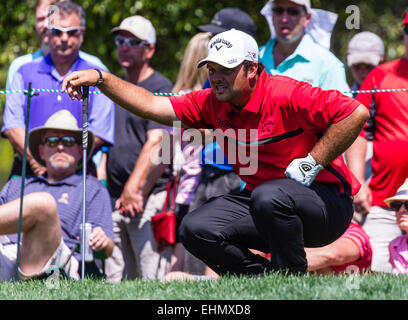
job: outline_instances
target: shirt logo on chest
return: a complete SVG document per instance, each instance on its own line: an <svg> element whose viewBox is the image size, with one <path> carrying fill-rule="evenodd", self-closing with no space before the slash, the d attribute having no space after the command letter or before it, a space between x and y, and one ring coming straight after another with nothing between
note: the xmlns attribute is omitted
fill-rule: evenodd
<svg viewBox="0 0 408 320"><path fill-rule="evenodd" d="M216 121L216 123L217 127L230 128L235 128L235 126L228 120L227 119L223 120L218 118Z"/></svg>
<svg viewBox="0 0 408 320"><path fill-rule="evenodd" d="M263 131L268 131L266 132L271 133L273 131L273 127L274 125L272 121L270 120L268 120L266 121L262 123L261 122L260 129Z"/></svg>
<svg viewBox="0 0 408 320"><path fill-rule="evenodd" d="M68 205L69 203L69 197L68 193L63 193L59 199L58 198L58 202L63 203Z"/></svg>

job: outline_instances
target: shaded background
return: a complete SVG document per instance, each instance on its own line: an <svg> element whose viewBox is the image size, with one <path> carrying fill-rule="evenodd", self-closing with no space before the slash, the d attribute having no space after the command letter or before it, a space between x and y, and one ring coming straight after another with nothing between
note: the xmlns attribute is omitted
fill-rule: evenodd
<svg viewBox="0 0 408 320"><path fill-rule="evenodd" d="M116 50L110 30L119 24L126 17L137 14L142 15L151 20L156 29L157 35L157 47L156 52L150 64L174 82L184 49L188 41L196 32L195 26L209 23L216 12L225 7L237 7L247 12L253 19L257 27L256 39L261 46L270 38L268 24L260 11L267 1L245 0L238 1L184 0L165 1L161 0L77 0L83 6L86 12L86 31L84 44L82 50L99 57L110 70L114 74L121 76L123 73L116 60ZM348 41L355 33L363 31L371 31L377 33L384 41L386 48L386 57L387 61L402 57L405 53L401 24L405 10L408 6L408 0L347 1L343 0L330 1L326 0L312 0L312 7L333 11L339 15L331 40L331 49L340 60L344 61ZM8 68L12 60L18 56L36 51L40 45L34 29L34 12L35 0L20 2L13 0L1 0L0 7L0 90L4 90ZM0 188L4 185L8 176L12 160L12 149L8 140L0 137ZM346 9L350 4L358 7L360 11L360 29L346 29L346 21L351 15L346 13ZM0 93L0 124L4 107L5 95ZM349 84L352 84L351 76L347 70Z"/></svg>

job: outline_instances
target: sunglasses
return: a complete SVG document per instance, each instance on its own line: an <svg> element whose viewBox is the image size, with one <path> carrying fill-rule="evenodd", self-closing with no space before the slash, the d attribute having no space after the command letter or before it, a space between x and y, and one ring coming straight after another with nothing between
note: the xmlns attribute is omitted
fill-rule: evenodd
<svg viewBox="0 0 408 320"><path fill-rule="evenodd" d="M390 203L390 208L395 211L399 211L402 205L404 205L405 209L408 210L408 201L403 202L401 201L394 201Z"/></svg>
<svg viewBox="0 0 408 320"><path fill-rule="evenodd" d="M78 141L77 138L70 136L61 137L57 137L51 136L53 137L48 137L44 139L43 143L44 143L49 147L53 148L59 145L60 141L64 147L71 147L79 143L79 139Z"/></svg>
<svg viewBox="0 0 408 320"><path fill-rule="evenodd" d="M290 16L297 16L301 13L301 9L294 7L285 8L281 7L273 7L271 11L277 15L282 15L285 11Z"/></svg>
<svg viewBox="0 0 408 320"><path fill-rule="evenodd" d="M78 35L79 32L83 30L83 27L73 27L65 28L57 27L53 27L52 29L51 27L52 34L59 37L60 35L61 37L62 33L66 32L70 37Z"/></svg>
<svg viewBox="0 0 408 320"><path fill-rule="evenodd" d="M406 25L403 29L404 32L407 36L408 34L408 25Z"/></svg>
<svg viewBox="0 0 408 320"><path fill-rule="evenodd" d="M126 43L129 47L134 48L138 48L143 46L144 45L148 44L148 42L144 40L142 40L135 38L134 37L130 38L123 37L118 35L118 36L115 37L115 44L118 46L124 46Z"/></svg>

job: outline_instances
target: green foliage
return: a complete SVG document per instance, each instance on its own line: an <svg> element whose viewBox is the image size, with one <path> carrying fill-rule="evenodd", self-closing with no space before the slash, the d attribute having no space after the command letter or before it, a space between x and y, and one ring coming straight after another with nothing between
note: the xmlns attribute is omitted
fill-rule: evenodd
<svg viewBox="0 0 408 320"><path fill-rule="evenodd" d="M257 39L259 44L264 44L268 39L270 34L266 21L263 16L259 13L266 1L243 0L238 2L230 0L219 1L189 0L163 1L155 0L97 0L77 1L85 8L87 16L85 41L83 50L100 57L113 73L118 74L122 72L116 61L116 51L110 30L119 24L125 18L131 15L140 14L150 19L156 28L158 41L156 53L151 64L172 80L176 79L178 67L181 60L185 46L190 38L196 33L196 26L209 23L215 12L224 7L238 7L249 13L257 26ZM339 58L344 59L347 43L353 34L359 31L368 30L378 33L385 40L389 60L404 55L404 50L400 25L406 4L405 0L358 1L342 0L333 1L325 0L312 0L313 7L331 10L339 15L332 39L332 49ZM1 4L2 10L0 17L0 37L1 41L0 60L0 88L4 88L8 66L15 57L34 51L39 47L39 42L34 29L34 0L19 2L8 0L3 0ZM345 9L350 5L356 5L360 10L361 30L350 30L346 28L345 23L348 16Z"/></svg>
<svg viewBox="0 0 408 320"><path fill-rule="evenodd" d="M156 52L151 62L152 66L161 72L174 82L176 78L179 65L187 42L196 32L196 26L209 23L216 12L225 7L238 7L250 14L257 27L256 39L260 45L264 44L268 39L270 35L267 23L260 11L267 1L242 0L238 2L231 0L210 1L206 0L177 0L173 1L147 0L77 0L85 9L87 16L85 41L82 49L101 58L112 72L118 75L122 75L122 71L116 60L116 50L110 30L119 24L126 17L138 14L146 17L151 20L156 29L158 42ZM339 16L332 38L332 50L343 62L348 41L357 31L372 31L378 33L383 39L386 45L387 59L390 60L398 58L406 54L402 39L401 23L404 11L407 6L406 0L376 0L372 1L354 0L338 0L334 1L324 0L312 0L312 6L336 12ZM34 29L34 12L35 0L18 1L12 0L2 0L0 6L1 11L0 20L0 89L4 89L8 67L13 59L21 55L34 52L40 44ZM356 5L360 11L360 30L351 30L346 28L346 22L350 15L345 12L348 5ZM0 96L1 111L4 105L4 98ZM9 163L9 159L1 159ZM0 167L0 181L2 175Z"/></svg>

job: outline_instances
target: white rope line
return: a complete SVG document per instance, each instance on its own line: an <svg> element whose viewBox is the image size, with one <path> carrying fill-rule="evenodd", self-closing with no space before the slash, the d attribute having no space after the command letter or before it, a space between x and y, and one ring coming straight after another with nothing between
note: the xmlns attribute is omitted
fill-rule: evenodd
<svg viewBox="0 0 408 320"><path fill-rule="evenodd" d="M345 91L341 92L344 94L365 93L372 93L393 92L401 92L408 91L408 88L392 88L390 89L386 89L364 90L357 90ZM32 92L54 93L62 93L62 91L57 89L32 89ZM29 90L0 90L0 94L7 94L22 93L27 94ZM176 93L168 93L156 92L152 95L165 96L183 95L184 94ZM89 91L89 94L100 94L103 92L97 91Z"/></svg>

